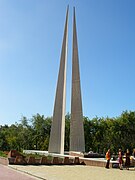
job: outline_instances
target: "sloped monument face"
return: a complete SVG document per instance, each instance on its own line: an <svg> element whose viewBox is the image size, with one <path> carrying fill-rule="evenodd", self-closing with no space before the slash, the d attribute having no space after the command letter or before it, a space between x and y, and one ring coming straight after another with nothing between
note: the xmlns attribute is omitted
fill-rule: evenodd
<svg viewBox="0 0 135 180"><path fill-rule="evenodd" d="M57 85L55 101L54 107L53 118L52 122L50 138L49 143L49 147L48 151L49 153L53 153L64 154L64 144L65 126L65 113L66 95L66 75L67 57L67 49L68 31L68 14L69 8L67 8L67 12L66 17L65 27L63 41L61 55L59 72Z"/></svg>
<svg viewBox="0 0 135 180"><path fill-rule="evenodd" d="M54 108L52 125L51 127L51 131L49 143L49 147L48 152L51 153L55 153L64 154L64 146L65 124L65 114L66 92L66 77L67 55L67 50L68 28L68 14L69 8L67 8L66 20L64 34L62 48L60 64L58 79L56 93ZM73 34L72 65L72 87L71 108L71 112L70 133L70 151L84 152L85 150L84 132L83 121L82 103L81 92L80 78L79 65L78 48L77 39L76 24L75 13L75 9L74 7L73 28Z"/></svg>
<svg viewBox="0 0 135 180"><path fill-rule="evenodd" d="M70 151L85 152L85 144L84 135L83 118L82 104L81 89L80 80L79 63L78 49L77 38L76 24L75 11L75 7L74 9L73 26L73 41L72 58L72 89L71 106L71 114L70 131Z"/></svg>

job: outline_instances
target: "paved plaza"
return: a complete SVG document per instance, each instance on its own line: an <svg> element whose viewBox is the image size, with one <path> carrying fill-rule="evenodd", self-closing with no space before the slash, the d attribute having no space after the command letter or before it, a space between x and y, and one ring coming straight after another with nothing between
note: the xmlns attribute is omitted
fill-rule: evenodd
<svg viewBox="0 0 135 180"><path fill-rule="evenodd" d="M40 178L36 178L33 176L31 176L25 173L17 171L7 166L0 165L0 180L33 180L38 179Z"/></svg>
<svg viewBox="0 0 135 180"><path fill-rule="evenodd" d="M20 171L33 175L40 178L38 179L55 180L122 180L120 179L125 180L131 179L129 180L135 180L135 169L133 168L132 167L129 171L124 169L125 170L113 169L106 169L103 167L84 166L80 165L72 166L74 165L68 166L69 165L59 166L54 165L50 166L30 166L32 165L26 166L14 165L10 166L12 165L8 166L10 167Z"/></svg>

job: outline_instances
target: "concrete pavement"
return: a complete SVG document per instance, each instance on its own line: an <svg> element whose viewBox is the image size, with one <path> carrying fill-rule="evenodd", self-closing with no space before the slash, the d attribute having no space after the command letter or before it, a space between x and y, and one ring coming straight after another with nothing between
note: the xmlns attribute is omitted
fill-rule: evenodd
<svg viewBox="0 0 135 180"><path fill-rule="evenodd" d="M31 176L25 173L21 172L15 170L10 168L10 167L2 165L0 165L0 180L37 180L35 179L39 180L40 179L33 176Z"/></svg>
<svg viewBox="0 0 135 180"><path fill-rule="evenodd" d="M107 169L104 167L95 167L91 166L75 165L76 166L70 165L72 166L67 165L59 166L55 165L47 166L43 165L39 166L26 165L28 166L14 165L10 165L10 167L14 168L17 170L21 171L34 175L40 179L47 180L89 180L129 180L135 180L135 169L131 167L129 171L125 169L122 171L118 169L112 169L114 168Z"/></svg>

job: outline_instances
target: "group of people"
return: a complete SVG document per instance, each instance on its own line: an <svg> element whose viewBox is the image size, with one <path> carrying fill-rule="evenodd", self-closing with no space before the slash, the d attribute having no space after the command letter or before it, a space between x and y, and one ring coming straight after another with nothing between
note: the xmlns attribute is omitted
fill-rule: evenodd
<svg viewBox="0 0 135 180"><path fill-rule="evenodd" d="M122 151L120 148L118 154L118 158L119 166L120 170L123 170L123 165L124 163L123 158L125 158L125 166L127 170L129 170L130 164L130 154L129 149L127 149L125 155L123 155ZM110 160L111 158L111 153L109 148L108 151L106 153L106 160L107 158L106 166L107 170L109 167ZM135 149L133 149L133 154L132 155L135 160Z"/></svg>

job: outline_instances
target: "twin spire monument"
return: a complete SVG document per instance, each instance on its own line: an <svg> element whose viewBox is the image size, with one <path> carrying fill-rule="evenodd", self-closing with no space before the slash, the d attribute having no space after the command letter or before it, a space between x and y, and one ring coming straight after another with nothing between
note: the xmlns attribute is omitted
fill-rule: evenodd
<svg viewBox="0 0 135 180"><path fill-rule="evenodd" d="M59 72L57 84L56 94L54 108L53 117L50 136L48 153L53 153L64 154L64 147L65 125L65 116L66 94L66 79L67 57L68 35L68 22L69 6L67 9L65 26L64 33L60 63ZM74 7L73 24L73 29L72 60L72 85L71 106L71 110L70 131L70 151L83 152L85 151L84 128L83 125L82 100L81 95L80 77L79 66L78 48L77 39L76 22L75 13L75 9Z"/></svg>

